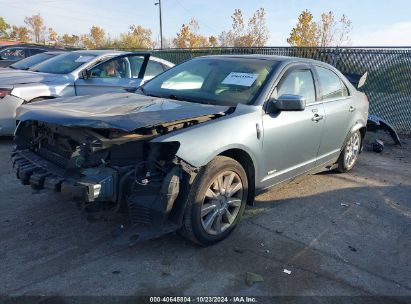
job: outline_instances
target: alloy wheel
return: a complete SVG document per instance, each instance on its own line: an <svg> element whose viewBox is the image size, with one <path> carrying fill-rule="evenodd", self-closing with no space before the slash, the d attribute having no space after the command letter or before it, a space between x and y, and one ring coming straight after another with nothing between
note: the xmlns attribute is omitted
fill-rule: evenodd
<svg viewBox="0 0 411 304"><path fill-rule="evenodd" d="M212 181L205 194L201 208L201 222L204 229L208 234L217 235L223 232L234 224L236 218L240 210L243 198L243 184L238 174L233 171L225 171L221 173Z"/></svg>
<svg viewBox="0 0 411 304"><path fill-rule="evenodd" d="M347 168L351 168L354 164L358 156L360 149L360 137L358 133L354 133L350 138L346 145L345 158L344 160L347 167Z"/></svg>

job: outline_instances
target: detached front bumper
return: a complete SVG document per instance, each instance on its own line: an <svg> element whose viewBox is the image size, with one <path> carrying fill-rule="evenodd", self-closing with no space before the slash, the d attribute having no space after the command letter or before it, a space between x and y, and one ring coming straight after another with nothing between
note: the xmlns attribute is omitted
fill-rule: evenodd
<svg viewBox="0 0 411 304"><path fill-rule="evenodd" d="M66 174L65 170L42 158L36 154L29 150L21 150L12 152L12 163L16 173L17 178L25 185L30 185L37 189L49 189L56 192L60 192L69 199L78 200L85 202L104 201L115 201L117 197L116 195L117 173L115 170L106 167L100 168L95 168L83 169L80 177L72 177Z"/></svg>

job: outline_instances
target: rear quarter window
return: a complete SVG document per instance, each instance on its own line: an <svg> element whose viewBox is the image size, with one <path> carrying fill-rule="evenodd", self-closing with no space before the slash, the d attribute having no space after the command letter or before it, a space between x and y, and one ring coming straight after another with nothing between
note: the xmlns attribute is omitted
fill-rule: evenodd
<svg viewBox="0 0 411 304"><path fill-rule="evenodd" d="M317 66L316 69L319 77L321 92L321 96L322 100L326 100L342 98L350 95L347 87L338 75L329 69Z"/></svg>

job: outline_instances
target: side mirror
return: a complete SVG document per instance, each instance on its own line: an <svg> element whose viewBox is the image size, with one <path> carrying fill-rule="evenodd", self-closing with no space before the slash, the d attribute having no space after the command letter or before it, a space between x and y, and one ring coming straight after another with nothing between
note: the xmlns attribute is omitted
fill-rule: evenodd
<svg viewBox="0 0 411 304"><path fill-rule="evenodd" d="M306 102L306 98L298 95L283 94L279 98L270 100L274 104L274 108L280 111L301 111L305 110Z"/></svg>
<svg viewBox="0 0 411 304"><path fill-rule="evenodd" d="M89 79L90 77L90 71L86 69L85 69L81 71L80 74L80 78L83 79Z"/></svg>

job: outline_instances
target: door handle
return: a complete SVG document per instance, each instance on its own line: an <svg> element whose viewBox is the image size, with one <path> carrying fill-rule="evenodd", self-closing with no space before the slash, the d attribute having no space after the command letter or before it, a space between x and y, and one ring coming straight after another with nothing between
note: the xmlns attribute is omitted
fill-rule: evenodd
<svg viewBox="0 0 411 304"><path fill-rule="evenodd" d="M319 121L323 119L323 115L316 114L312 117L312 121L318 122Z"/></svg>
<svg viewBox="0 0 411 304"><path fill-rule="evenodd" d="M357 109L355 107L351 106L349 108L349 112L353 112Z"/></svg>

